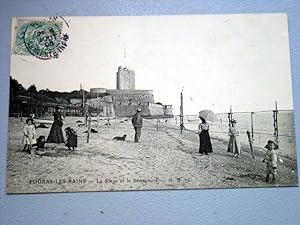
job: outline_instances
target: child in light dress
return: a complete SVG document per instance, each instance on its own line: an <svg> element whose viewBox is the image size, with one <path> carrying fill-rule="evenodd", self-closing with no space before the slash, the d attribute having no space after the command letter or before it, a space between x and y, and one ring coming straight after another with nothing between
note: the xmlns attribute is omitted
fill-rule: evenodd
<svg viewBox="0 0 300 225"><path fill-rule="evenodd" d="M278 147L278 145L273 141L271 140L270 139L265 147L267 150L265 154L265 156L262 162L266 164L266 171L267 175L266 178L266 182L269 182L270 178L270 176L272 176L272 180L270 181L274 182L276 181L277 169L277 165L278 161L282 163L283 162L281 158L279 156L277 151Z"/></svg>
<svg viewBox="0 0 300 225"><path fill-rule="evenodd" d="M32 154L34 154L34 149L33 151L32 145L36 144L36 131L35 126L32 119L30 118L26 120L26 123L23 129L23 142L24 146L23 151L28 152Z"/></svg>

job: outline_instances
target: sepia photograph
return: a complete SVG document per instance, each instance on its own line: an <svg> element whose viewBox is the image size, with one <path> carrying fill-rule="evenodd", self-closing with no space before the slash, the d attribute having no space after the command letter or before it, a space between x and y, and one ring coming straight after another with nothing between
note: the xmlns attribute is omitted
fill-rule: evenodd
<svg viewBox="0 0 300 225"><path fill-rule="evenodd" d="M298 186L296 143L287 14L282 13L260 14L187 15L159 16L47 17L16 17L12 19L8 142L7 153L7 178L6 189L8 194L67 192L162 190L227 188L246 188Z"/></svg>

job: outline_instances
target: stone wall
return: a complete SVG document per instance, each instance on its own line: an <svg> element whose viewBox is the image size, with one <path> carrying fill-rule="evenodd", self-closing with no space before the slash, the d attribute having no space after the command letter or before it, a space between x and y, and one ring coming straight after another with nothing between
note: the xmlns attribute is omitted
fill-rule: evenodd
<svg viewBox="0 0 300 225"><path fill-rule="evenodd" d="M164 105L163 109L165 117L166 116L173 116L173 110L172 105Z"/></svg>
<svg viewBox="0 0 300 225"><path fill-rule="evenodd" d="M124 103L114 104L114 108L115 114L118 117L131 117L136 111L139 107L142 110L141 113L142 116L146 117L173 116L172 107L170 106L167 107L168 111L168 115L165 115L165 106L157 104L149 103L143 103L139 104L126 102Z"/></svg>
<svg viewBox="0 0 300 225"><path fill-rule="evenodd" d="M89 112L93 114L97 114L102 117L115 117L115 114L114 105L113 105L111 96L106 96L102 98L101 97L89 99L88 98L86 102L89 106Z"/></svg>
<svg viewBox="0 0 300 225"><path fill-rule="evenodd" d="M138 103L136 104L143 103L155 103L154 98L153 91L151 90L120 90L108 89L106 92L112 96L112 101L113 99L114 104L117 104L125 102Z"/></svg>
<svg viewBox="0 0 300 225"><path fill-rule="evenodd" d="M148 109L148 116L164 116L164 113L163 106L158 104L149 104Z"/></svg>

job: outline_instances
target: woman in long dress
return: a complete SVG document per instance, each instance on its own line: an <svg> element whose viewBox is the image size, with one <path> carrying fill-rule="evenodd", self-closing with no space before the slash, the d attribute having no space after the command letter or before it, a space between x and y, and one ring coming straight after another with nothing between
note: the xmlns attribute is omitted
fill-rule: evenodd
<svg viewBox="0 0 300 225"><path fill-rule="evenodd" d="M230 152L234 154L234 156L238 158L241 153L241 147L239 137L239 130L236 125L237 121L235 120L233 120L232 123L232 127L229 128L228 134L230 137L229 141L228 146L227 152Z"/></svg>
<svg viewBox="0 0 300 225"><path fill-rule="evenodd" d="M55 108L55 112L53 113L54 119L54 121L51 127L51 129L49 135L47 139L47 143L64 143L64 139L62 127L63 125L63 118L60 112L59 111L59 106L56 106Z"/></svg>
<svg viewBox="0 0 300 225"><path fill-rule="evenodd" d="M199 151L200 154L204 154L209 155L207 154L213 152L212 150L212 146L209 133L209 125L204 118L200 117L200 118L202 122L199 124L198 129L199 138L200 142Z"/></svg>

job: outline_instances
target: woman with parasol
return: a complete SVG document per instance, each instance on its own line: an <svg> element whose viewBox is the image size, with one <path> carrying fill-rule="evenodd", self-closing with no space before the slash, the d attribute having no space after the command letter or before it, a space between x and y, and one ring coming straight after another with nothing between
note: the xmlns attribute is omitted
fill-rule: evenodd
<svg viewBox="0 0 300 225"><path fill-rule="evenodd" d="M60 106L56 106L55 108L55 112L53 113L54 119L54 121L51 127L51 129L49 135L47 139L47 143L64 143L64 139L62 127L63 125L63 118L61 112L58 110L63 108Z"/></svg>
<svg viewBox="0 0 300 225"><path fill-rule="evenodd" d="M199 112L199 117L201 120L201 122L198 127L199 141L200 141L199 152L202 156L202 154L209 155L207 154L213 152L212 150L212 146L209 133L209 125L207 121L207 120L214 121L216 118L215 114L212 111L208 110L204 110Z"/></svg>
<svg viewBox="0 0 300 225"><path fill-rule="evenodd" d="M199 124L198 129L199 139L200 141L199 152L201 155L203 154L207 155L212 152L212 147L209 132L209 125L204 118L200 117L200 118L202 122Z"/></svg>

